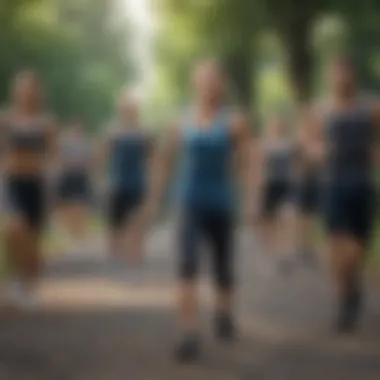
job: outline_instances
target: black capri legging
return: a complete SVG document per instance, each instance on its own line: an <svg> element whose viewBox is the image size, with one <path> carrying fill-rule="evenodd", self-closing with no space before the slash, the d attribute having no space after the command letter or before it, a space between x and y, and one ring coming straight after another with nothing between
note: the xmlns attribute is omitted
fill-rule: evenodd
<svg viewBox="0 0 380 380"><path fill-rule="evenodd" d="M215 279L217 287L223 290L227 290L231 288L233 284L233 220L232 214L224 211L213 211L191 208L193 209L186 209L183 216L180 233L180 274L181 278L186 280L193 279L197 276L200 262L199 244L201 239L204 238L210 246L212 253L212 261Z"/></svg>
<svg viewBox="0 0 380 380"><path fill-rule="evenodd" d="M89 201L90 197L90 180L86 171L76 171L66 171L61 174L58 185L58 196L60 203L85 203Z"/></svg>
<svg viewBox="0 0 380 380"><path fill-rule="evenodd" d="M7 180L7 189L10 211L22 217L33 230L40 232L44 225L46 214L46 191L44 179L42 175L10 175Z"/></svg>

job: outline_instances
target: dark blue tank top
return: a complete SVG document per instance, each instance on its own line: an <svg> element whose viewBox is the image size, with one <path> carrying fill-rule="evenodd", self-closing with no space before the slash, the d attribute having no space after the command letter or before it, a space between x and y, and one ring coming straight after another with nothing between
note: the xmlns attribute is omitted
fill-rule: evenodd
<svg viewBox="0 0 380 380"><path fill-rule="evenodd" d="M294 155L295 157L294 146L289 142L285 140L269 145L266 150L266 166L265 175L266 181L290 181L292 175L293 169Z"/></svg>
<svg viewBox="0 0 380 380"><path fill-rule="evenodd" d="M10 122L7 126L7 140L8 146L12 151L19 152L40 153L41 155L45 151L47 143L47 138L46 129L42 122L37 122L29 123L29 125L21 127L14 123Z"/></svg>
<svg viewBox="0 0 380 380"><path fill-rule="evenodd" d="M374 138L373 123L371 111L368 106L360 105L349 110L340 112L336 111L330 114L326 121L327 144L327 168L328 178L332 180L339 180L343 179L354 180L370 180L372 173L372 157Z"/></svg>
<svg viewBox="0 0 380 380"><path fill-rule="evenodd" d="M113 187L116 187L127 191L139 193L144 191L146 186L147 165L148 151L148 136L144 133L140 131L134 132L127 131L125 132L115 133L110 142L110 163L111 183Z"/></svg>
<svg viewBox="0 0 380 380"><path fill-rule="evenodd" d="M182 188L182 202L187 206L214 211L230 211L233 207L233 182L231 176L231 168L233 148L233 144L230 132L228 116L223 115L216 119L209 128L200 128L193 123L185 124L183 130L184 160L181 172L182 176L181 180Z"/></svg>

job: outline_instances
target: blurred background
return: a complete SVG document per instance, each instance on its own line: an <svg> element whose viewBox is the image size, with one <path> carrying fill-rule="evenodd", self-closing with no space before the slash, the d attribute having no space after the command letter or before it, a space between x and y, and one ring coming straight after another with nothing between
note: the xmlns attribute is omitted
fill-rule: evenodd
<svg viewBox="0 0 380 380"><path fill-rule="evenodd" d="M356 58L361 85L366 91L375 92L380 88L380 54L376 44L380 34L380 6L376 0L351 1L343 0L311 0L304 2L293 0L49 0L2 0L0 4L0 104L6 106L12 77L20 69L30 67L38 70L46 83L48 106L58 117L62 126L74 118L83 118L89 132L95 133L103 128L113 115L115 98L123 87L133 88L142 100L142 116L146 125L159 135L189 98L188 73L195 60L200 57L215 56L223 60L229 72L235 100L248 108L255 121L255 130L261 129L267 119L274 114L280 114L290 126L294 127L295 112L299 104L319 96L327 85L323 80L324 63L334 54L347 51Z"/></svg>
<svg viewBox="0 0 380 380"><path fill-rule="evenodd" d="M296 128L296 110L306 102L321 95L326 88L323 72L325 64L333 54L349 51L356 59L361 87L376 94L380 88L380 2L375 0L36 0L0 0L0 105L7 106L12 78L20 69L33 68L39 72L46 86L48 108L56 115L62 128L75 118L82 118L89 133L96 139L113 116L116 98L122 88L131 88L141 98L143 123L158 135L165 131L168 123L190 99L188 83L190 68L199 57L212 56L220 58L227 67L235 100L247 108L252 116L254 132L259 132L273 114L280 114L291 127ZM91 281L64 282L47 279L40 294L48 308L71 310L35 319L6 320L0 337L4 342L0 347L0 377L4 347L22 347L27 353L5 359L17 369L22 361L30 373L44 373L45 378L80 379L116 380L131 375L124 371L122 377L116 371L126 365L135 370L131 380L150 379L219 379L250 380L254 378L291 379L379 379L378 335L374 333L380 311L376 287L371 287L374 312L363 342L351 347L331 346L330 341L307 339L282 326L300 327L304 322L306 332L330 319L319 305L328 304L331 291L326 280L306 274L285 284L272 280L266 282L251 275L252 266L245 264L243 276L247 281L243 292L247 337L233 354L218 352L203 367L204 372L180 372L169 365L167 339L172 339L172 290L165 280L174 276L173 253L167 249L167 234L150 243L165 253L164 259L153 258L149 270L160 274L160 288L153 281L141 290L126 289L99 279L92 267L88 271ZM378 278L380 263L380 237L375 233L369 271ZM59 251L59 237L47 234L47 243L51 250ZM99 310L79 314L74 308L95 303ZM92 222L95 237L104 231L97 218ZM127 311L112 314L112 308L126 307ZM13 379L31 378L26 371ZM134 342L124 353L124 342ZM67 272L70 276L76 271L70 266ZM249 262L251 248L245 248ZM258 358L252 371L252 357ZM260 377L261 367L268 377ZM29 352L37 353L30 362ZM4 275L5 269L0 264L0 273ZM249 334L256 333L252 342ZM91 355L90 347L98 352ZM124 360L127 351L130 361ZM163 372L162 377L151 375ZM72 367L72 374L64 371ZM253 321L253 312L259 316Z"/></svg>
<svg viewBox="0 0 380 380"><path fill-rule="evenodd" d="M350 50L358 59L362 84L369 90L377 90L379 83L380 57L377 44L380 29L378 2L374 0L355 1L339 0L310 0L306 2L291 0L56 0L2 0L0 6L0 46L2 58L0 64L0 101L6 105L10 79L17 70L28 66L38 69L47 83L49 107L64 121L79 115L85 119L89 129L95 130L108 120L113 110L114 96L122 86L134 86L144 99L144 117L151 126L160 129L176 109L185 102L188 95L188 70L196 58L205 55L215 55L223 59L229 69L236 95L242 103L250 108L255 116L263 118L278 110L291 117L296 102L304 101L322 91L325 85L321 79L323 64L331 54L341 50Z"/></svg>

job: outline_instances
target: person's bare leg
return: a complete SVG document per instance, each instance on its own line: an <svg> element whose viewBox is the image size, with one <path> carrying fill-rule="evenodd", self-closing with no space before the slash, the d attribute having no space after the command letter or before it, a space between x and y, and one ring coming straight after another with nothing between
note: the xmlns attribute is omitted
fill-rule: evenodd
<svg viewBox="0 0 380 380"><path fill-rule="evenodd" d="M300 214L299 219L299 227L298 225L299 233L299 250L303 253L311 251L313 248L313 220L312 216L304 214Z"/></svg>
<svg viewBox="0 0 380 380"><path fill-rule="evenodd" d="M23 250L27 244L27 227L23 220L16 216L12 217L6 229L5 238L5 242L6 260L8 269L12 277L22 280L23 278L23 271L24 257Z"/></svg>
<svg viewBox="0 0 380 380"><path fill-rule="evenodd" d="M284 241L286 242L286 246L289 253L296 253L298 249L299 235L299 214L295 206L291 205L287 205L284 211L283 218L284 216L284 223L286 223L286 231L284 231L285 236Z"/></svg>
<svg viewBox="0 0 380 380"><path fill-rule="evenodd" d="M25 278L28 289L32 291L35 289L41 271L42 257L43 257L42 250L41 237L38 231L29 230L27 236L27 242L28 244L25 250Z"/></svg>
<svg viewBox="0 0 380 380"><path fill-rule="evenodd" d="M338 295L340 302L340 314L338 318L338 330L344 332L353 330L356 326L361 307L361 299L360 278L363 260L364 260L365 248L360 243L350 236L341 235L335 237L330 240L330 250L335 280L337 285Z"/></svg>
<svg viewBox="0 0 380 380"><path fill-rule="evenodd" d="M178 309L180 326L183 331L190 334L196 334L198 331L198 293L197 284L195 280L182 280L179 287Z"/></svg>
<svg viewBox="0 0 380 380"><path fill-rule="evenodd" d="M281 209L278 214L276 218L276 233L273 238L275 242L277 255L279 262L280 267L278 268L286 275L292 268L294 259L293 255L294 249L294 232L295 213L291 205L285 204Z"/></svg>
<svg viewBox="0 0 380 380"><path fill-rule="evenodd" d="M275 240L276 229L274 217L270 216L272 217L267 217L260 222L260 228L259 226L260 235L260 239L262 243L264 246L264 248L270 256L274 256L276 252L276 248L277 246Z"/></svg>
<svg viewBox="0 0 380 380"><path fill-rule="evenodd" d="M317 249L315 234L316 236L316 225L314 216L311 214L307 214L301 213L298 217L298 225L297 246L296 246L301 258L307 266L315 267L318 263L318 247Z"/></svg>
<svg viewBox="0 0 380 380"><path fill-rule="evenodd" d="M135 266L141 266L142 262L143 255L145 242L143 238L145 235L144 231L134 226L132 221L130 225L126 226L123 240L123 244L125 248L124 251L126 256L125 259L131 264Z"/></svg>
<svg viewBox="0 0 380 380"><path fill-rule="evenodd" d="M79 203L72 205L72 220L73 232L73 236L79 240L83 240L86 236L87 232L86 226L87 218L87 210L85 205Z"/></svg>
<svg viewBox="0 0 380 380"><path fill-rule="evenodd" d="M63 213L63 221L65 228L73 238L80 240L84 238L86 234L86 209L84 205L78 204L70 204L64 206Z"/></svg>
<svg viewBox="0 0 380 380"><path fill-rule="evenodd" d="M32 299L30 297L35 288L39 276L41 255L39 243L39 237L37 233L20 218L15 217L10 223L6 238L6 248L8 265L10 272L10 280L8 290L9 301L14 302L16 306L27 307L31 306Z"/></svg>
<svg viewBox="0 0 380 380"><path fill-rule="evenodd" d="M200 351L200 344L198 318L198 294L197 283L194 278L183 278L180 283L179 287L178 308L179 322L182 338L175 352L177 360L186 362L195 360L198 356Z"/></svg>
<svg viewBox="0 0 380 380"><path fill-rule="evenodd" d="M112 257L113 258L118 259L123 257L124 244L123 243L123 231L119 226L118 228L114 228L109 232L108 241L109 251Z"/></svg>

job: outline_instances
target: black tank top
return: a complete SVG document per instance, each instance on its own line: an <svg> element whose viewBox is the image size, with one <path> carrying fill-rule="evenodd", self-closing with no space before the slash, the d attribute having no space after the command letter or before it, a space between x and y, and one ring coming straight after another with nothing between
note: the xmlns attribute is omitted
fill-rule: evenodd
<svg viewBox="0 0 380 380"><path fill-rule="evenodd" d="M42 153L45 151L47 143L46 129L44 124L42 121L38 122L38 121L25 124L26 125L21 126L17 124L14 121L10 120L6 124L6 141L8 146L8 150L12 152L38 153Z"/></svg>
<svg viewBox="0 0 380 380"><path fill-rule="evenodd" d="M310 184L314 185L318 183L320 179L321 173L321 166L319 162L312 161L308 155L305 151L303 147L298 147L297 154L297 165L299 175L297 179L302 183L305 183L305 185L310 185Z"/></svg>
<svg viewBox="0 0 380 380"><path fill-rule="evenodd" d="M327 158L326 162L329 178L336 179L346 178L356 180L371 178L372 170L372 149L374 140L373 121L370 106L361 104L347 111L333 111L328 117L326 121L327 147Z"/></svg>
<svg viewBox="0 0 380 380"><path fill-rule="evenodd" d="M266 152L266 168L265 172L267 181L288 181L291 179L293 162L294 160L294 146L289 142L284 140L280 142L271 144L267 147Z"/></svg>
<svg viewBox="0 0 380 380"><path fill-rule="evenodd" d="M24 130L12 130L9 135L9 146L12 151L25 152L32 152L41 153L45 150L46 142L46 137L44 131Z"/></svg>

